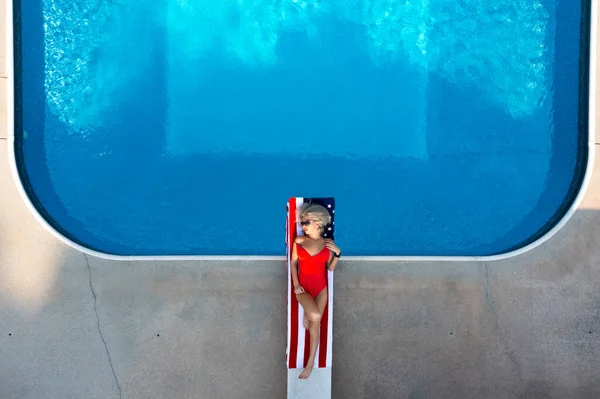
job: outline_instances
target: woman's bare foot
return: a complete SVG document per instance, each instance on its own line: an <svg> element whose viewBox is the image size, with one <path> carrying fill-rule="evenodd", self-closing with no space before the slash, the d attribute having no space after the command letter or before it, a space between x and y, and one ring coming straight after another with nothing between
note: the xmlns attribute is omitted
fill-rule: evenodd
<svg viewBox="0 0 600 399"><path fill-rule="evenodd" d="M304 313L303 320L303 324L304 328L308 330L309 328L309 320L306 314L307 313Z"/></svg>
<svg viewBox="0 0 600 399"><path fill-rule="evenodd" d="M313 367L313 365L309 363L305 369L303 370L299 376L300 379L307 379L310 375L312 371Z"/></svg>

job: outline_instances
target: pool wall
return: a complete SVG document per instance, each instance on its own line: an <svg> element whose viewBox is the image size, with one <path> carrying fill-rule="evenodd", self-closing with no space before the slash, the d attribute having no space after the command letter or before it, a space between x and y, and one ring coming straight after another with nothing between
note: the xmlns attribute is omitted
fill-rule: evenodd
<svg viewBox="0 0 600 399"><path fill-rule="evenodd" d="M507 242L499 247L513 248L507 252L486 256L354 256L349 259L391 260L493 260L516 255L535 247L558 231L573 213L587 187L589 176L588 171L593 164L593 152L589 152L589 143L593 141L594 122L588 122L588 112L581 110L579 117L580 141L577 155L578 165L567 195L561 204L553 204L557 200L547 201L540 200L538 204L520 224L516 226L503 237L498 239L498 243ZM90 236L87 228L62 208L62 203L51 184L51 178L43 174L50 172L43 166L35 168L37 174L42 174L36 181L36 191L30 182L23 156L23 137L17 136L12 141L14 149L10 154L14 156L14 163L18 178L17 184L22 186L25 197L36 217L65 243L91 255L117 260L138 259L142 260L159 259L169 260L192 259L218 260L225 259L252 259L281 260L284 256L251 256L251 254L238 256L174 255L124 256L104 253L97 249L90 248L80 240ZM595 76L588 73L589 57L584 53L580 65L579 82L582 104L588 102L588 83L594 84ZM535 225L544 225L526 241L512 247L514 238L511 232L529 223ZM554 188L558 191L565 191L565 179L557 178L560 172L550 174L543 197ZM16 95L13 112L9 116L16 116L10 131L21 132L21 99ZM21 93L24 84L30 86L29 91L42 76L30 77L25 81L18 73L13 83L17 93ZM40 151L39 156L30 156L31 161L42 164L46 161L41 146L31 146L36 151ZM111 243L113 250L117 253L131 252L131 249L123 247L119 244ZM557 207L556 211L547 223L542 224L549 216L549 209L554 210L553 206ZM581 38L581 47L586 48L589 41L585 36ZM35 191L43 192L44 198L43 202L37 198ZM560 144L554 135L553 146L560 149ZM62 215L61 223L54 220L52 215ZM588 7L582 5L584 15L589 14ZM21 32L20 26L15 25L14 31ZM69 232L60 225L69 224ZM44 113L44 106L39 106L39 113ZM33 3L25 3L21 6L32 6ZM44 32L39 32L33 36L40 36ZM590 98L589 107L594 107ZM583 26L582 31L590 30ZM101 238L96 244L103 243ZM556 152L552 159L557 158ZM554 105L560 108L560 103Z"/></svg>

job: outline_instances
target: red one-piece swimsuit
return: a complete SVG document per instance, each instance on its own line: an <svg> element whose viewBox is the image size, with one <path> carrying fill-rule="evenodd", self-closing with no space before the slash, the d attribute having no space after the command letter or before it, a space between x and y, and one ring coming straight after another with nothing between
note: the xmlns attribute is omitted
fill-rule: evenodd
<svg viewBox="0 0 600 399"><path fill-rule="evenodd" d="M310 254L305 248L298 244L297 246L298 262L298 277L300 286L314 299L323 289L327 287L326 265L330 255L329 250L326 246L318 253L312 256Z"/></svg>

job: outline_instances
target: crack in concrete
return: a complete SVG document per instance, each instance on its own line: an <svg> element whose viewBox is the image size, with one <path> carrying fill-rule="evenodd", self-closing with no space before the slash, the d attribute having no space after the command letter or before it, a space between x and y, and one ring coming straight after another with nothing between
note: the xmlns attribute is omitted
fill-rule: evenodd
<svg viewBox="0 0 600 399"><path fill-rule="evenodd" d="M488 305L492 307L492 308L493 311L493 306L492 306L491 301L489 289L489 283L488 266L487 262L484 262L485 272L485 288L486 298Z"/></svg>
<svg viewBox="0 0 600 399"><path fill-rule="evenodd" d="M99 317L97 309L97 298L92 282L92 276L91 267L88 258L86 254L84 254L89 274L89 283L91 291L93 298L94 310L96 318L98 332L103 343L105 351L107 355L108 361L118 389L119 393L119 398L122 398L122 390L120 385L112 362L107 343L103 335L101 330Z"/></svg>
<svg viewBox="0 0 600 399"><path fill-rule="evenodd" d="M509 345L508 340L502 330L499 320L499 316L496 309L490 294L489 273L488 266L488 262L484 262L485 272L485 290L487 306L488 306L492 313L494 321L498 329L501 344L504 346L504 351L510 361L517 372L520 380L524 383L523 374L520 365L515 357L514 350L511 349Z"/></svg>

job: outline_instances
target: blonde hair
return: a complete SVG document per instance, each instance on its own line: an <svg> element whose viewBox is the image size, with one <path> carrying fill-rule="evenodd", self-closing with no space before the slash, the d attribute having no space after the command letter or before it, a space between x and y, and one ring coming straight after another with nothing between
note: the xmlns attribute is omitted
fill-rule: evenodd
<svg viewBox="0 0 600 399"><path fill-rule="evenodd" d="M319 224L322 231L331 221L331 217L329 213L326 208L321 205L314 203L306 203L299 206L296 213L297 215L297 220L299 221L303 219L309 219Z"/></svg>

